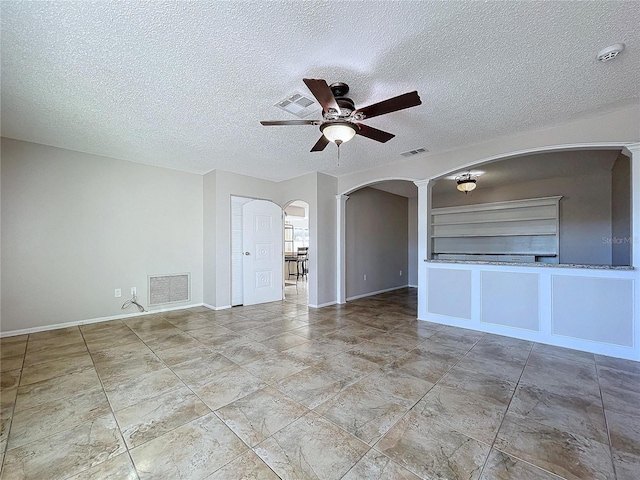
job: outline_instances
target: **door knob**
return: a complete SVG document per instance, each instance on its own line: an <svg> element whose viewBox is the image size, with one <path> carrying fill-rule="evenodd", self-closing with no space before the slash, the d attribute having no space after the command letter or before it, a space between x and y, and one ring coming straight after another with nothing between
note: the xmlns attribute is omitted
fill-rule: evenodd
<svg viewBox="0 0 640 480"><path fill-rule="evenodd" d="M248 256L249 254L250 256L250 252L243 252L243 254Z"/></svg>

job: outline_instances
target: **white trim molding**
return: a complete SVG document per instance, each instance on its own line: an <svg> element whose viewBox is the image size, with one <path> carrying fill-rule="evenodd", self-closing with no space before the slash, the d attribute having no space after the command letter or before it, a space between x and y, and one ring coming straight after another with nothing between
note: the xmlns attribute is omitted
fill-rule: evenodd
<svg viewBox="0 0 640 480"><path fill-rule="evenodd" d="M405 285L399 286L366 293L350 297L347 298L347 301L350 301L375 295L393 291L405 288L411 287L412 286L407 284Z"/></svg>
<svg viewBox="0 0 640 480"><path fill-rule="evenodd" d="M217 307L215 306L204 303L202 305L215 311L228 309L232 308L232 305L226 305Z"/></svg>
<svg viewBox="0 0 640 480"><path fill-rule="evenodd" d="M416 179L414 178L399 177L393 176L395 177L385 177L367 181L352 187L348 190L342 193L342 195L348 195L362 188L370 187L379 183L390 181L404 181L416 183Z"/></svg>
<svg viewBox="0 0 640 480"><path fill-rule="evenodd" d="M544 153L568 151L589 150L604 150L627 149L631 148L639 144L630 144L627 142L598 142L594 143L586 143L564 144L530 148L507 153L503 153L482 158L453 167L437 174L429 177L428 180L436 180L460 171L476 167L485 164L508 159L537 154ZM414 182L418 187L418 182Z"/></svg>
<svg viewBox="0 0 640 480"><path fill-rule="evenodd" d="M640 142L590 142L586 143L558 144L505 152L454 165L423 180L415 182L418 187L418 244L420 263L418 275L418 318L424 320L539 342L640 361ZM441 264L428 262L431 256L430 196L430 191L433 181L460 171L475 168L481 165L497 161L542 153L576 150L609 150L619 149L631 158L631 216L632 270L625 271L551 267L547 268L482 264L475 265L451 263ZM604 279L629 279L633 286L632 305L633 347L600 343L585 339L562 336L553 333L551 322L553 314L551 274L574 277L593 276ZM481 322L482 293L480 289L480 275L482 271L493 271L537 274L540 280L539 314L541 321L538 332ZM428 270L440 268L469 270L472 274L471 321L428 312L427 296L430 291L436 295L441 294L438 286L428 285ZM596 329L603 326L593 324L590 328Z"/></svg>
<svg viewBox="0 0 640 480"><path fill-rule="evenodd" d="M101 317L76 321L67 322L56 324L2 332L0 332L0 338L9 337L40 332L65 328L109 321L149 315L170 311L187 309L195 307L204 306L209 308L213 307L202 303L197 304L185 305L170 308L158 309L150 311L123 314L111 316Z"/></svg>
<svg viewBox="0 0 640 480"><path fill-rule="evenodd" d="M638 326L640 315L634 298L638 282L638 270L619 270L559 267L551 266L543 268L532 266L427 262L423 262L427 272L459 272L471 275L470 288L451 293L455 285L439 283L420 288L420 295L430 295L438 299L448 296L452 298L446 306L451 305L451 312L421 310L418 319L427 321L470 329L599 354L640 361L640 334ZM493 306L488 312L507 318L522 307L522 298L499 289L500 283L492 283L493 288L484 289L482 279L483 274L489 274L503 282L509 281L516 293L526 287L531 278L537 279L538 291L528 302L535 302L538 320L538 328L524 328L515 321L496 323L487 318L483 318L487 311L483 304L490 301ZM463 300L470 308L470 317L460 316L454 307ZM620 327L617 337L606 330L614 324ZM559 317L563 323L562 329L557 324ZM554 280L563 280L560 288ZM602 309L608 311L607 315L603 315ZM590 302L594 302L595 308L591 308Z"/></svg>
<svg viewBox="0 0 640 480"><path fill-rule="evenodd" d="M334 301L330 302L316 305L309 304L308 307L316 309L325 307L335 305L338 303Z"/></svg>
<svg viewBox="0 0 640 480"><path fill-rule="evenodd" d="M349 198L347 195L336 195L337 206L337 227L336 260L337 275L336 282L336 303L343 304L346 302L346 203Z"/></svg>

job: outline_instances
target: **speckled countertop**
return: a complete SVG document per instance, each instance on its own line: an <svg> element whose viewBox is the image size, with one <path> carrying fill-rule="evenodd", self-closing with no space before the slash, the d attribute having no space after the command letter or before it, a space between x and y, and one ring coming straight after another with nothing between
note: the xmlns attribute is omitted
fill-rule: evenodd
<svg viewBox="0 0 640 480"><path fill-rule="evenodd" d="M572 264L552 264L539 262L531 263L506 262L492 261L457 260L433 260L425 259L424 261L428 263L457 264L486 265L495 266L495 265L502 266L540 267L561 268L597 269L598 270L613 270L630 271L635 269L631 266L620 266L598 265Z"/></svg>

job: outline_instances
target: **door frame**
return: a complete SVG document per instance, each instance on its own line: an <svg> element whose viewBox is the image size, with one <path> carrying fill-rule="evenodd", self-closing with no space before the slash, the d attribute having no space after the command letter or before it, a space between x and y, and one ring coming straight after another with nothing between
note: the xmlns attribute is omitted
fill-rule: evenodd
<svg viewBox="0 0 640 480"><path fill-rule="evenodd" d="M312 244L314 241L311 218L312 213L311 204L310 202L301 198L297 198L286 201L282 207L283 213L283 230L286 217L285 211L287 207L296 202L304 202L307 206L308 216L307 223L308 221L309 239L309 258L308 262L310 271L318 269L315 263L316 254L312 250ZM315 285L315 280L312 280L312 275L308 275L306 280L307 284L307 300L306 305L310 306L310 302L311 284ZM284 274L283 276L283 289L284 287Z"/></svg>
<svg viewBox="0 0 640 480"><path fill-rule="evenodd" d="M282 220L284 225L284 209L277 203L271 199L237 194L230 194L229 199L229 283L230 287L229 292L229 306L233 308L233 288L234 284L233 263L233 250L234 246L233 235L233 203L232 198L235 197L245 199L249 201L260 200L272 203L278 206L282 211ZM243 276L241 272L240 280L242 283Z"/></svg>

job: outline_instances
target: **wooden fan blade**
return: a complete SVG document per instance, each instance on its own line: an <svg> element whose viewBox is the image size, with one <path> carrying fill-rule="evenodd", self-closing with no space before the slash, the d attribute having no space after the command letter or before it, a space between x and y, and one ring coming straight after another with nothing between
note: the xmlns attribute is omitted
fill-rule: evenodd
<svg viewBox="0 0 640 480"><path fill-rule="evenodd" d="M317 125L321 123L320 121L312 120L285 120L281 121L261 121L260 123L265 126L276 126L297 125Z"/></svg>
<svg viewBox="0 0 640 480"><path fill-rule="evenodd" d="M312 152L325 150L324 149L330 142L323 134L320 138L310 151Z"/></svg>
<svg viewBox="0 0 640 480"><path fill-rule="evenodd" d="M364 107L355 111L353 115L360 113L364 114L365 118L369 118L416 106L421 105L422 103L417 91L413 91Z"/></svg>
<svg viewBox="0 0 640 480"><path fill-rule="evenodd" d="M322 107L324 112L327 112L330 108L340 112L340 109L330 88L324 79L310 79L304 78L304 82Z"/></svg>
<svg viewBox="0 0 640 480"><path fill-rule="evenodd" d="M383 143L385 143L391 139L395 137L395 135L372 127L362 124L357 124L359 128L357 134L377 141Z"/></svg>

